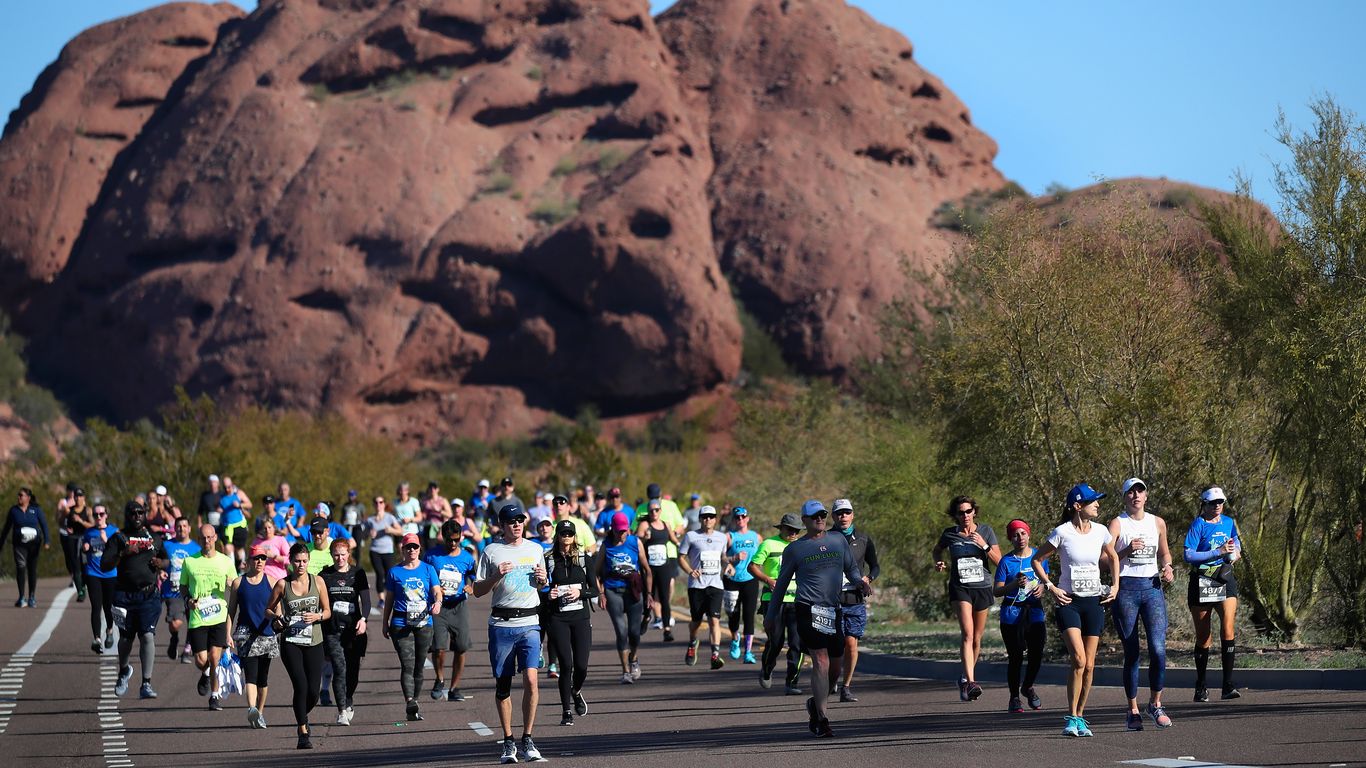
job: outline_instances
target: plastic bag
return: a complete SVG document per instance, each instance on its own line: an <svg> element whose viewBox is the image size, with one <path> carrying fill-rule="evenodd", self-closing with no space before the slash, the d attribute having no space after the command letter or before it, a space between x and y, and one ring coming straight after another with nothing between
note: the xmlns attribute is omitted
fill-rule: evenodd
<svg viewBox="0 0 1366 768"><path fill-rule="evenodd" d="M244 678L239 658L236 653L226 648L219 662L218 674L220 695L224 697L231 695L242 695L244 688Z"/></svg>

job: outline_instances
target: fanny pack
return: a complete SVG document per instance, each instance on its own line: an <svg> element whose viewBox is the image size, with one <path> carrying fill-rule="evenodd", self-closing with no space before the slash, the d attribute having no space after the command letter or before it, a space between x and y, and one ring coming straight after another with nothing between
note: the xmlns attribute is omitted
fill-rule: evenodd
<svg viewBox="0 0 1366 768"><path fill-rule="evenodd" d="M523 608L501 607L494 607L491 611L491 616L496 620L508 620L535 616L539 616L540 608L538 607Z"/></svg>
<svg viewBox="0 0 1366 768"><path fill-rule="evenodd" d="M856 590L846 590L841 593L841 605L857 605L865 602L865 598L861 591Z"/></svg>

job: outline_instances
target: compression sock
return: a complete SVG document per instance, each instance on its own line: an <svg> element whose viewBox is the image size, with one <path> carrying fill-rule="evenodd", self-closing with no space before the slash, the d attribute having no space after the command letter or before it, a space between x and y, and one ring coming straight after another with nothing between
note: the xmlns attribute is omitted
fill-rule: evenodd
<svg viewBox="0 0 1366 768"><path fill-rule="evenodd" d="M156 653L155 640L155 636L153 632L139 634L140 647L139 652L142 672L144 679L148 680L152 677Z"/></svg>
<svg viewBox="0 0 1366 768"><path fill-rule="evenodd" d="M752 653L752 647L754 638L754 634L749 634L744 636L745 638L744 643L745 653Z"/></svg>
<svg viewBox="0 0 1366 768"><path fill-rule="evenodd" d="M1197 647L1194 652L1194 656L1196 665L1196 679L1195 688L1206 688L1206 676L1210 653L1210 649L1206 647L1202 648Z"/></svg>
<svg viewBox="0 0 1366 768"><path fill-rule="evenodd" d="M1235 661L1235 640L1223 640L1221 644L1222 680L1222 686L1225 691L1234 688L1233 679L1233 673Z"/></svg>

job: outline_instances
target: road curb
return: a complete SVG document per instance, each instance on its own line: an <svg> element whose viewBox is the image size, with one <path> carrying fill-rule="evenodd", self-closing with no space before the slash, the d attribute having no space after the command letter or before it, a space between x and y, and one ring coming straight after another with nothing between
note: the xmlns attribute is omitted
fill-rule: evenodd
<svg viewBox="0 0 1366 768"><path fill-rule="evenodd" d="M1366 669L1236 669L1235 680L1240 688L1298 690L1366 690ZM956 682L962 673L959 661L934 660L900 656L869 649L859 649L858 672L893 676ZM979 662L976 667L976 679L981 682L1003 683L1007 681L1007 664L1003 662ZM1195 684L1195 669L1169 667L1164 675L1166 688L1193 689ZM1037 682L1053 685L1065 685L1070 674L1070 666L1057 664L1043 664ZM1093 681L1095 685L1123 687L1122 667L1096 667ZM1217 663L1212 663L1207 676L1207 685L1215 691L1222 686L1222 674ZM1140 688L1147 686L1146 655L1140 670Z"/></svg>

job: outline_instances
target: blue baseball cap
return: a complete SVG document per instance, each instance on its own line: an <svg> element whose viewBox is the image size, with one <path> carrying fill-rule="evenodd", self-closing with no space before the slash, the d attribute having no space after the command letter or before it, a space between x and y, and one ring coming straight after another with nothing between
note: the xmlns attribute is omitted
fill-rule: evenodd
<svg viewBox="0 0 1366 768"><path fill-rule="evenodd" d="M1088 504L1092 502L1106 497L1106 494L1095 490L1088 483L1081 483L1074 486L1067 494L1067 504L1077 503Z"/></svg>
<svg viewBox="0 0 1366 768"><path fill-rule="evenodd" d="M500 509L499 514L500 520L504 522L510 521L518 517L526 517L525 513L517 504L507 504Z"/></svg>
<svg viewBox="0 0 1366 768"><path fill-rule="evenodd" d="M805 502L802 507L802 517L810 517L822 512L828 512L823 503L816 499L812 499Z"/></svg>

